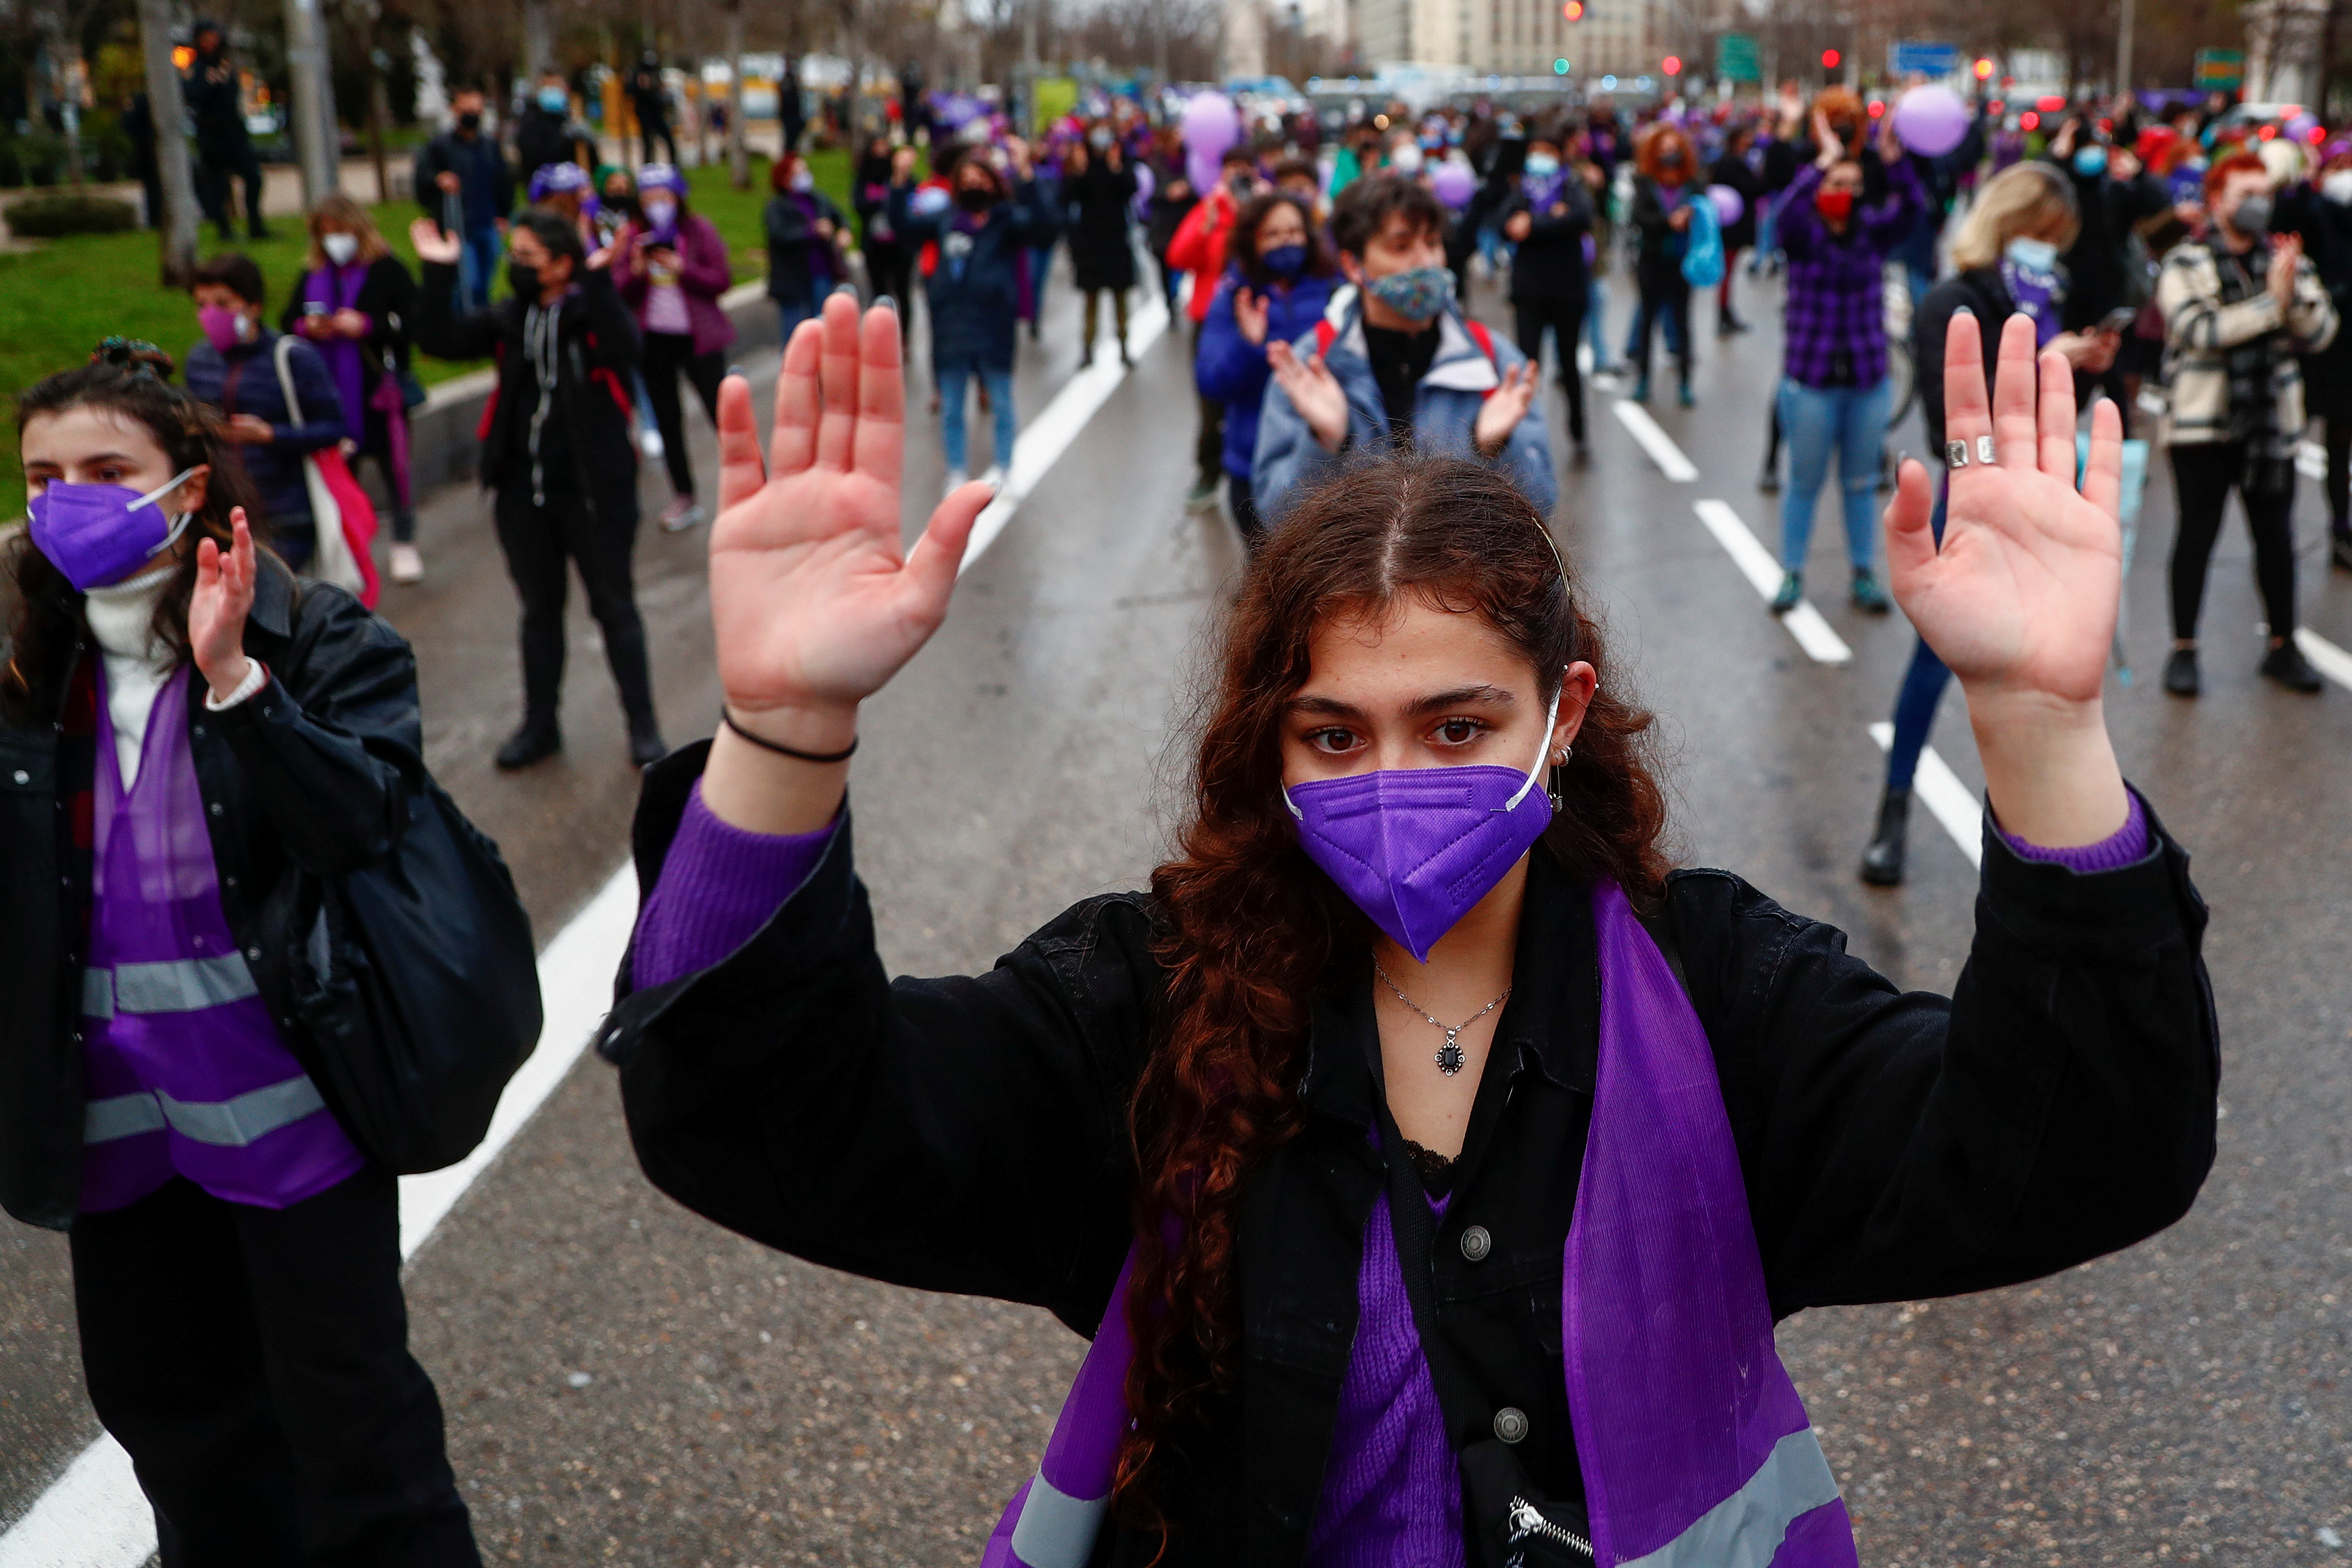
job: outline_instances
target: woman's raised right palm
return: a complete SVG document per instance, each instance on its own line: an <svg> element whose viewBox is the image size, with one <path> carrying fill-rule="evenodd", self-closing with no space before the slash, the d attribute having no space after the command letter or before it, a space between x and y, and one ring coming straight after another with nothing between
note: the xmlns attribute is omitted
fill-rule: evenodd
<svg viewBox="0 0 2352 1568"><path fill-rule="evenodd" d="M769 461L762 464L747 382L731 376L722 387L719 404L720 508L710 540L710 594L720 680L730 714L756 730L761 715L849 708L881 687L913 656L942 621L971 528L992 495L983 484L964 486L943 501L910 552L900 546L904 392L898 322L887 307L860 314L849 295L835 295L820 318L797 329L783 356Z"/></svg>

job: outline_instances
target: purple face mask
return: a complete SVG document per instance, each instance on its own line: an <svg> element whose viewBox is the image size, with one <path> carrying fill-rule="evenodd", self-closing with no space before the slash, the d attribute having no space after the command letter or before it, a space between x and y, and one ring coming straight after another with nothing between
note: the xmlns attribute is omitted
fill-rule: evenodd
<svg viewBox="0 0 2352 1568"><path fill-rule="evenodd" d="M1423 963L1433 945L1494 887L1544 831L1552 816L1549 794L1537 789L1559 706L1555 694L1534 766L1525 775L1503 766L1475 765L1376 771L1305 783L1283 791L1306 852L1383 932Z"/></svg>
<svg viewBox="0 0 2352 1568"><path fill-rule="evenodd" d="M30 536L35 545L81 593L120 580L174 543L188 525L189 513L170 520L157 503L197 471L193 466L145 496L121 485L51 482L27 503Z"/></svg>

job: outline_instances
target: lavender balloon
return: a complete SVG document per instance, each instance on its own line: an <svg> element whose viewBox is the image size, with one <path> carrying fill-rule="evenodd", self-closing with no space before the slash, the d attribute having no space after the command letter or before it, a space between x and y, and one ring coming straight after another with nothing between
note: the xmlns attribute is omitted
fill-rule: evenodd
<svg viewBox="0 0 2352 1568"><path fill-rule="evenodd" d="M1475 174L1467 163L1449 159L1434 163L1431 168L1432 191L1444 206L1457 210L1466 206L1475 188Z"/></svg>
<svg viewBox="0 0 2352 1568"><path fill-rule="evenodd" d="M1152 165L1139 159L1133 159L1130 162L1136 180L1136 191L1133 199L1134 211L1139 215L1145 213L1156 187L1156 177Z"/></svg>
<svg viewBox="0 0 2352 1568"><path fill-rule="evenodd" d="M1708 186L1706 193L1716 210L1720 226L1728 227L1738 223L1745 209L1744 198L1738 191L1727 185L1718 183Z"/></svg>
<svg viewBox="0 0 2352 1568"><path fill-rule="evenodd" d="M1196 190L1205 192L1216 185L1221 156L1239 141L1240 119L1232 101L1222 93L1205 92L1194 96L1187 102L1181 123L1186 152L1187 172Z"/></svg>
<svg viewBox="0 0 2352 1568"><path fill-rule="evenodd" d="M1893 110L1896 137L1908 151L1927 157L1940 156L1955 150L1964 138L1973 115L1965 102L1949 89L1934 83L1911 89L1898 99Z"/></svg>

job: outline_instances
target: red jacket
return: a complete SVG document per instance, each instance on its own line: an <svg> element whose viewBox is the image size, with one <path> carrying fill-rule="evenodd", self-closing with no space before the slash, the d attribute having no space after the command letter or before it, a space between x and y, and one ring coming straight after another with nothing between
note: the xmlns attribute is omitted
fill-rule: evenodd
<svg viewBox="0 0 2352 1568"><path fill-rule="evenodd" d="M1228 242L1239 214L1239 205L1224 184L1219 183L1185 215L1171 241L1167 251L1168 266L1193 273L1193 287L1187 312L1196 325L1203 321L1225 267Z"/></svg>

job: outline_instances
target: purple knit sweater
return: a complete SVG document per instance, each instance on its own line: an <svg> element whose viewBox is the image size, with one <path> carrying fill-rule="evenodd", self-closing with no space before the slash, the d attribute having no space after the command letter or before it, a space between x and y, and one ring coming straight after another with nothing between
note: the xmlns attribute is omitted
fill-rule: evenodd
<svg viewBox="0 0 2352 1568"><path fill-rule="evenodd" d="M1459 1483L1428 1364L1423 1356L1383 1194L1367 1220L1359 1276L1360 1322L1337 1407L1332 1444L1307 1554L1308 1568L1463 1568ZM838 824L800 835L764 835L728 826L704 807L698 782L653 894L646 899L638 925L633 981L641 989L682 977L723 959L757 933L818 866ZM2126 822L2097 845L2059 850L2038 848L2004 832L2003 839L2018 854L2087 874L2133 864L2148 852L2144 808L2132 794Z"/></svg>

